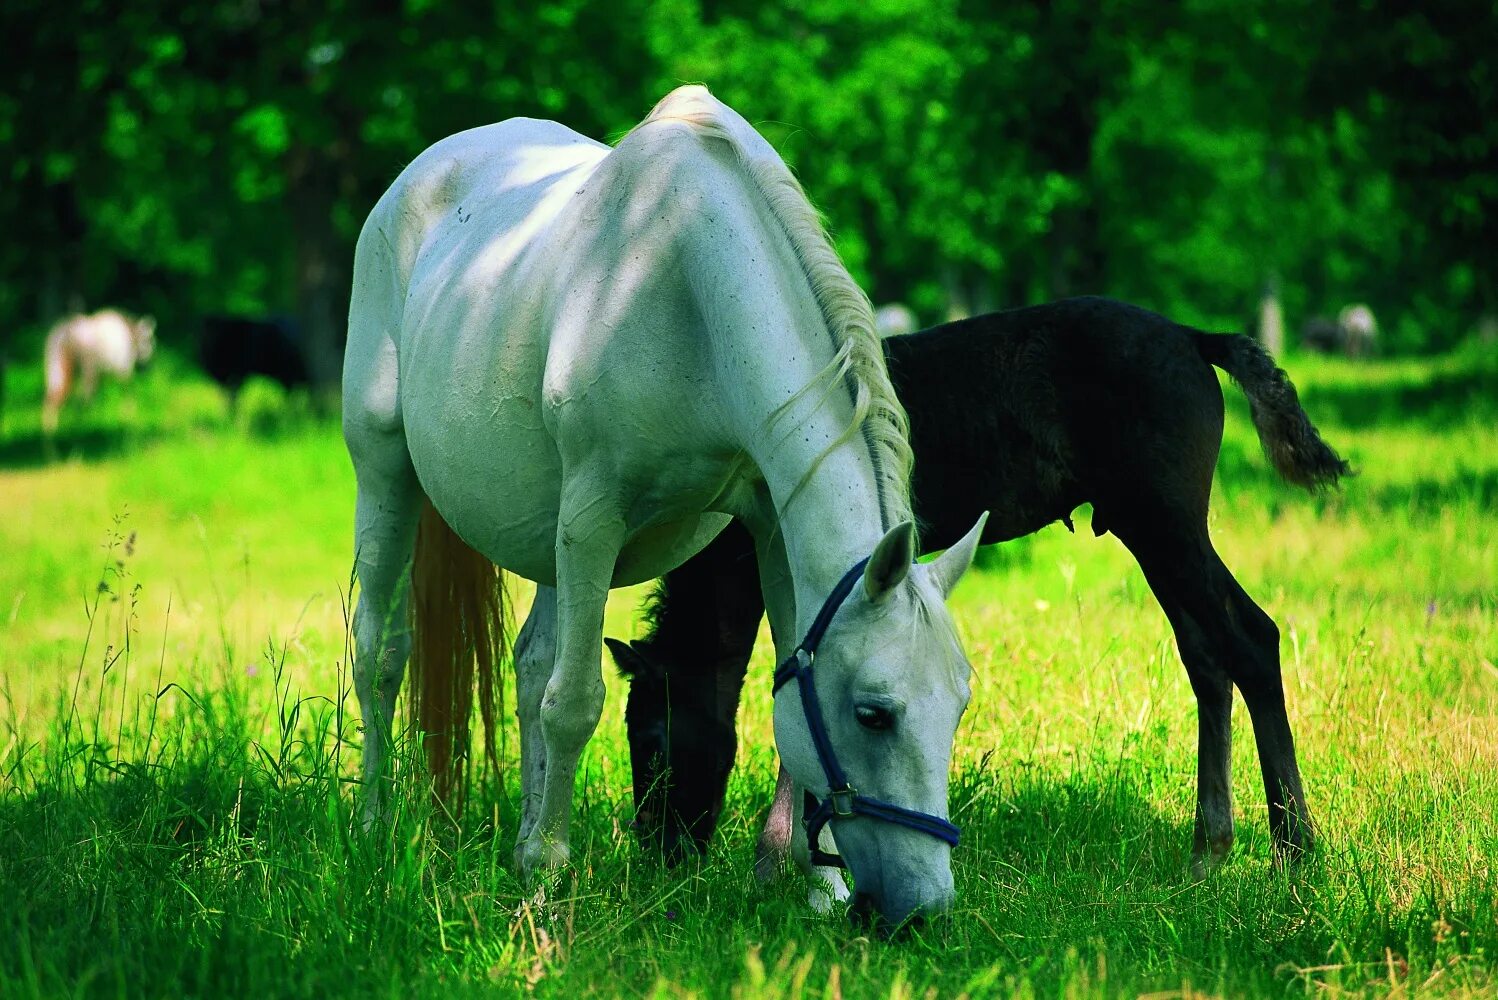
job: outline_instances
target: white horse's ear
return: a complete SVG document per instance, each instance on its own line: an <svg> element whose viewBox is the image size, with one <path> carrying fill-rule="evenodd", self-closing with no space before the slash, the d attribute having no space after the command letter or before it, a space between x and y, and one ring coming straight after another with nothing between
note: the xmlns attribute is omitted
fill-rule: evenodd
<svg viewBox="0 0 1498 1000"><path fill-rule="evenodd" d="M932 581L944 596L950 595L957 583L971 565L989 514L986 510L966 535L928 565Z"/></svg>
<svg viewBox="0 0 1498 1000"><path fill-rule="evenodd" d="M870 603L878 603L891 594L906 578L915 557L914 522L906 521L892 528L877 545L866 566L863 578L865 593Z"/></svg>

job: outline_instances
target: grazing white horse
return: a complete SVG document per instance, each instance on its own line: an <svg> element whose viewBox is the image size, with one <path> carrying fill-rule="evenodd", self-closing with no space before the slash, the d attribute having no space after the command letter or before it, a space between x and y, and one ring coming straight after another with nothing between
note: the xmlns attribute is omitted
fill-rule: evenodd
<svg viewBox="0 0 1498 1000"><path fill-rule="evenodd" d="M122 379L128 379L137 365L149 361L154 349L155 320L151 317L131 318L117 310L109 309L86 315L76 313L57 322L46 338L44 352L45 393L42 415L43 432L48 435L55 433L60 410L72 389L76 371L80 374L84 399L91 399L97 388L100 372L107 372Z"/></svg>
<svg viewBox="0 0 1498 1000"><path fill-rule="evenodd" d="M1378 334L1378 324L1370 307L1362 302L1345 306L1338 314L1338 325L1341 332L1344 350L1349 357L1360 358L1371 357L1375 352Z"/></svg>
<svg viewBox="0 0 1498 1000"><path fill-rule="evenodd" d="M376 204L358 240L344 377L344 432L357 475L355 681L365 721L366 819L376 821L389 809L387 763L395 703L408 653L406 567L417 582L413 682L438 722L460 733L473 695L467 679L452 691L421 654L428 642L487 645L487 624L452 621L455 604L478 609L496 586L494 574L440 563L456 536L487 560L543 585L531 621L539 623L517 657L524 802L517 861L526 872L567 862L574 775L602 709L601 632L607 590L648 580L685 561L737 515L755 535L777 648L788 655L848 569L868 557L861 584L833 618L816 659L816 686L829 737L850 780L863 794L945 817L951 744L969 694L967 665L942 599L969 565L975 535L933 564L915 565L905 418L887 378L869 304L838 260L801 188L770 146L742 118L699 86L676 89L613 149L551 122L519 118L453 135L420 154ZM948 843L892 822L839 815L832 823L861 895L891 920L945 906L953 894ZM781 759L800 785L825 796L828 786L795 683L775 696L775 729ZM435 574L443 593L425 597L420 582ZM444 612L446 634L431 631Z"/></svg>
<svg viewBox="0 0 1498 1000"><path fill-rule="evenodd" d="M881 306L875 311L876 330L881 338L910 335L920 329L919 322L912 310L903 304L896 302Z"/></svg>

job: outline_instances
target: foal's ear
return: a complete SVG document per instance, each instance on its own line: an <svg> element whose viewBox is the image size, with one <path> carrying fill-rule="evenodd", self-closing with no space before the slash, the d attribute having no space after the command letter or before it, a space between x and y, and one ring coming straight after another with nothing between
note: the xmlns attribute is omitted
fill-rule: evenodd
<svg viewBox="0 0 1498 1000"><path fill-rule="evenodd" d="M973 562L989 512L985 511L966 535L929 564L928 569L933 583L944 596L948 596Z"/></svg>
<svg viewBox="0 0 1498 1000"><path fill-rule="evenodd" d="M630 681L643 680L647 682L659 680L663 674L662 669L653 659L636 650L632 644L610 637L604 637L604 642L613 657L620 674Z"/></svg>
<svg viewBox="0 0 1498 1000"><path fill-rule="evenodd" d="M870 602L877 603L889 596L906 578L915 556L914 522L906 521L892 528L879 542L869 560L864 572L863 580L866 596Z"/></svg>

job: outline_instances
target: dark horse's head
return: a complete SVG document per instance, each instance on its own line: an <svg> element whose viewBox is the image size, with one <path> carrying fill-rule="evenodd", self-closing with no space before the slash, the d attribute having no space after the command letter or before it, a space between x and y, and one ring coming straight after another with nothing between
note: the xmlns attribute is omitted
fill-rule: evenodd
<svg viewBox="0 0 1498 1000"><path fill-rule="evenodd" d="M736 754L735 716L738 699L738 684L723 692L718 685L684 681L672 687L672 673L698 665L673 663L666 651L655 649L648 640L631 643L605 638L621 673L631 681L626 710L636 808L635 828L643 844L660 851L670 863L681 860L689 852L705 853L720 813L726 782Z"/></svg>

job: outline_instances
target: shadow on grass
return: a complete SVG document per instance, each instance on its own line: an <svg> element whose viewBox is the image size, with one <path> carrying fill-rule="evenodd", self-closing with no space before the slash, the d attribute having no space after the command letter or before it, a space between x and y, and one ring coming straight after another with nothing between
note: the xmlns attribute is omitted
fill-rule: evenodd
<svg viewBox="0 0 1498 1000"><path fill-rule="evenodd" d="M77 460L92 462L113 458L153 441L154 435L138 430L121 427L96 426L60 433L50 442L38 431L0 436L0 468L21 469L42 467L60 461Z"/></svg>
<svg viewBox="0 0 1498 1000"><path fill-rule="evenodd" d="M1370 379L1367 383L1311 384L1304 386L1300 394L1302 403L1314 421L1354 428L1417 424L1440 430L1463 423L1477 416L1498 417L1498 364L1488 362L1457 370L1435 371L1424 377L1400 381Z"/></svg>
<svg viewBox="0 0 1498 1000"><path fill-rule="evenodd" d="M1395 483L1356 475L1342 481L1338 487L1311 495L1281 481L1266 462L1256 446L1230 439L1224 440L1217 465L1218 485L1233 493L1247 493L1260 498L1271 514L1288 505L1308 505L1320 512L1335 511L1346 507L1381 513L1435 513L1455 505L1472 504L1489 509L1498 498L1498 467L1473 467L1490 461L1487 455L1471 454L1472 465L1454 463L1446 474ZM1354 463L1355 472L1376 457Z"/></svg>

